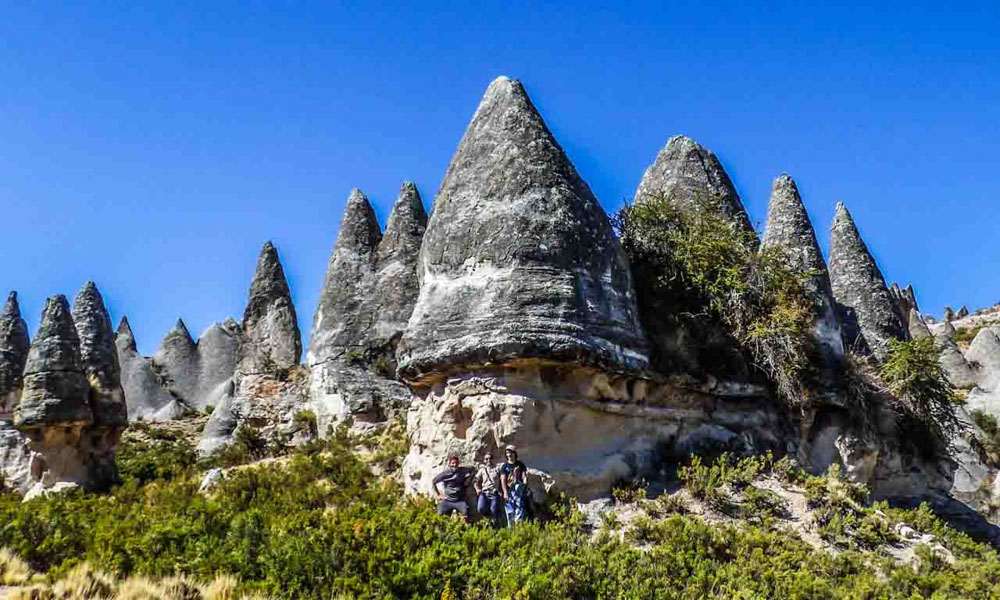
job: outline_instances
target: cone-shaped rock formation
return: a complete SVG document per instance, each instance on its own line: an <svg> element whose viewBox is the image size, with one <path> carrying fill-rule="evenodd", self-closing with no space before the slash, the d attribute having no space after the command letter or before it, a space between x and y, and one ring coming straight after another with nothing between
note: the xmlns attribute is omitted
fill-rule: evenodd
<svg viewBox="0 0 1000 600"><path fill-rule="evenodd" d="M99 291L93 282L87 282L75 299L73 310L73 318L80 342L81 362L84 373L88 378L92 387L91 404L96 422L100 424L115 427L126 427L128 422L127 411L121 383L121 377L111 320Z"/></svg>
<svg viewBox="0 0 1000 600"><path fill-rule="evenodd" d="M490 85L462 139L441 185L421 248L418 272L422 278L419 297L398 351L400 373L411 379L454 367L532 358L598 365L613 369L645 368L648 363L628 265L605 213L551 134L520 83L501 76Z"/></svg>
<svg viewBox="0 0 1000 600"><path fill-rule="evenodd" d="M342 219L336 243L328 265L325 282L313 322L307 363L314 365L342 355L349 349L363 347L372 327L371 298L376 265L376 248L382 236L374 211L367 197L359 189L353 189L350 195Z"/></svg>
<svg viewBox="0 0 1000 600"><path fill-rule="evenodd" d="M766 247L781 247L794 267L801 272L811 271L815 273L808 282L808 288L816 300L819 312L814 329L817 338L828 357L842 357L844 351L839 321L836 313L828 271L816 238L814 230L794 181L787 175L781 175L773 183L766 227L762 243Z"/></svg>
<svg viewBox="0 0 1000 600"><path fill-rule="evenodd" d="M21 390L22 378L30 344L26 324L21 315L16 293L11 291L0 315L0 420L10 420L15 406L18 402Z"/></svg>
<svg viewBox="0 0 1000 600"><path fill-rule="evenodd" d="M932 333L918 312L915 308L910 308L909 311L907 321L908 331L911 338L915 340L932 337Z"/></svg>
<svg viewBox="0 0 1000 600"><path fill-rule="evenodd" d="M701 206L714 208L732 219L746 231L752 232L753 228L745 209L731 180L715 155L690 138L683 136L675 136L669 140L665 147L659 152L654 162L644 173L634 198L637 203L650 198L661 197L668 200L680 210L691 210Z"/></svg>
<svg viewBox="0 0 1000 600"><path fill-rule="evenodd" d="M66 297L58 294L47 300L39 328L30 348L25 368L21 400L15 411L14 424L20 429L30 429L59 424L88 424L93 422L93 414L89 405L89 384L83 369L80 350L80 342Z"/></svg>
<svg viewBox="0 0 1000 600"><path fill-rule="evenodd" d="M907 334L898 311L898 305L886 285L884 277L860 235L851 215L842 203L838 203L831 233L829 270L834 297L841 308L841 318L845 336L845 343L848 347L871 350L879 359L885 357L890 339L905 339Z"/></svg>
<svg viewBox="0 0 1000 600"><path fill-rule="evenodd" d="M239 346L237 358L237 370L242 374L272 373L298 365L302 352L301 339L294 307L283 269L277 251L269 240L264 245L259 256L255 273L250 287L249 300L244 313L243 324L243 334Z"/></svg>

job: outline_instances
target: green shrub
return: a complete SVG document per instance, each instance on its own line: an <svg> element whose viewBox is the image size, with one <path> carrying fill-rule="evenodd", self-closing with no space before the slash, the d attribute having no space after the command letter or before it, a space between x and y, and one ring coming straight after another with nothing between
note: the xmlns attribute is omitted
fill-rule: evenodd
<svg viewBox="0 0 1000 600"><path fill-rule="evenodd" d="M156 480L168 481L189 475L193 472L198 460L196 450L191 442L163 429L150 428L152 441L140 441L131 436L124 439L116 455L116 461L120 475L125 482L134 481L140 485Z"/></svg>
<svg viewBox="0 0 1000 600"><path fill-rule="evenodd" d="M679 211L668 197L656 196L622 208L613 219L633 271L643 324L658 339L668 335L683 339L682 346L701 350L700 364L726 356L725 346L734 342L746 353L752 364L772 381L780 395L793 404L804 402L804 389L811 377L814 342L811 329L817 311L805 285L812 272L796 273L782 248L758 248L756 236L719 213L711 201L698 202L691 210ZM691 366L676 356L663 356L654 343L654 365L661 370L690 370ZM730 341L716 339L720 329Z"/></svg>
<svg viewBox="0 0 1000 600"><path fill-rule="evenodd" d="M620 482L612 488L612 497L617 504L633 504L646 499L648 483L643 479L636 480L624 481Z"/></svg>
<svg viewBox="0 0 1000 600"><path fill-rule="evenodd" d="M754 486L748 486L743 493L743 498L739 508L741 518L762 526L767 526L774 518L786 518L788 514L787 503L777 493Z"/></svg>
<svg viewBox="0 0 1000 600"><path fill-rule="evenodd" d="M319 430L317 417L314 411L306 409L296 413L293 419L294 426L300 431L306 431L310 437L315 437L318 433Z"/></svg>
<svg viewBox="0 0 1000 600"><path fill-rule="evenodd" d="M955 411L955 391L939 362L939 351L931 337L909 341L890 340L888 356L880 371L880 377L894 397L893 407L897 413L900 429L909 433L906 438L917 442L921 450L933 455L946 447L950 438L960 427Z"/></svg>

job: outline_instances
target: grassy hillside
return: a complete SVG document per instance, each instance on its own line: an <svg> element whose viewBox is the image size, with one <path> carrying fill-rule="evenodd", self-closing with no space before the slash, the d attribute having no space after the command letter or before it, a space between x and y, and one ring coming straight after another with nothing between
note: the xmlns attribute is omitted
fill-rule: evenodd
<svg viewBox="0 0 1000 600"><path fill-rule="evenodd" d="M129 458L148 452L123 451L126 483L107 495L68 494L22 503L14 495L0 496L0 545L27 563L17 577L0 574L0 585L30 581L26 568L45 575L32 578L44 590L88 570L109 573L104 593L137 598L205 598L195 593L124 595L121 579L136 575L158 580L183 575L188 581L208 583L223 575L237 578L240 592L283 598L988 598L1000 594L1000 565L995 551L945 527L928 510L902 511L865 504L865 490L842 481L835 472L821 478L801 476L787 461L723 457L709 464L696 460L679 471L681 491L648 500L641 488L616 490L616 505L596 527L569 501L552 506L548 520L499 531L437 516L430 500L406 497L393 477L375 475L369 461L378 462L377 472L391 467L405 446L398 439L366 440L367 447L340 434L328 442L302 449L275 461L230 470L224 482L207 494L198 493L199 467L185 458L191 449L183 439L156 440L156 452L172 456L176 468L153 472ZM789 525L787 500L773 490L788 489L807 499L810 518L797 529ZM906 543L895 532L901 522L935 537L935 545ZM900 560L899 548L913 546L910 560ZM393 452L377 451L378 446L395 447ZM623 510L634 518L618 519ZM107 596L61 595L66 598Z"/></svg>

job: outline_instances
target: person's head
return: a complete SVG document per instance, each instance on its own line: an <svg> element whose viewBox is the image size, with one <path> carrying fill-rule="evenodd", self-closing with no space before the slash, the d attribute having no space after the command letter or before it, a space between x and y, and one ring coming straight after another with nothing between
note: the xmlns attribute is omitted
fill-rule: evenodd
<svg viewBox="0 0 1000 600"><path fill-rule="evenodd" d="M508 445L505 449L505 457L507 462L510 463L517 461L518 457L516 450L513 446Z"/></svg>
<svg viewBox="0 0 1000 600"><path fill-rule="evenodd" d="M460 460L458 454L453 454L449 456L448 463L450 468L454 470L459 468L460 464Z"/></svg>
<svg viewBox="0 0 1000 600"><path fill-rule="evenodd" d="M492 465L494 461L492 453L488 453L483 456L483 461L485 465Z"/></svg>

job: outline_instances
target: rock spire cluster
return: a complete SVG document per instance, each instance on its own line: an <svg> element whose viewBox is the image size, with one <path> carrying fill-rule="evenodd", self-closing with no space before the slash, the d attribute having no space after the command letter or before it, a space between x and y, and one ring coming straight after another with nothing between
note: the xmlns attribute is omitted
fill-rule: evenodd
<svg viewBox="0 0 1000 600"><path fill-rule="evenodd" d="M846 346L851 348L870 351L880 359L886 356L889 339L906 339L907 333L903 325L897 302L887 287L882 273L861 237L853 219L843 203L838 203L831 233L829 268L834 297L839 305Z"/></svg>
<svg viewBox="0 0 1000 600"><path fill-rule="evenodd" d="M349 416L357 420L382 420L388 413L406 409L410 395L408 388L396 381L396 349L412 312L419 292L417 258L427 223L427 217L419 192L412 182L403 182L383 235L368 198L358 189L352 191L347 203L334 249L330 259L319 306L314 319L307 362L312 369L312 397L323 428L331 422Z"/></svg>
<svg viewBox="0 0 1000 600"><path fill-rule="evenodd" d="M520 82L501 76L489 86L448 167L427 226L419 256L420 293L398 350L400 374L412 381L457 368L522 359L534 359L594 365L615 371L645 368L649 363L639 322L629 266L603 210L548 129Z"/></svg>
<svg viewBox="0 0 1000 600"><path fill-rule="evenodd" d="M25 434L31 455L30 475L32 483L28 496L68 486L79 486L90 489L107 487L117 479L114 457L121 433L128 421L111 324L100 293L92 282L88 282L78 295L72 312L65 297L59 294L47 300L38 331L31 345L25 366L21 398L14 414L14 426Z"/></svg>

